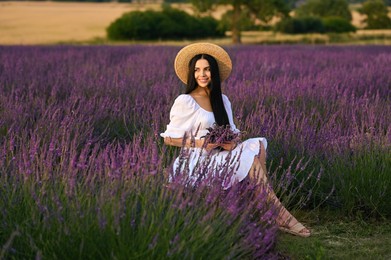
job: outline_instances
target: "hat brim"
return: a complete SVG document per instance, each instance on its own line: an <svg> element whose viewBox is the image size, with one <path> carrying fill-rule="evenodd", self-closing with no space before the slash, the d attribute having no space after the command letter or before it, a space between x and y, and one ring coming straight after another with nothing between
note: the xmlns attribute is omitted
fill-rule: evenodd
<svg viewBox="0 0 391 260"><path fill-rule="evenodd" d="M184 83L187 84L189 69L189 63L191 59L195 56L199 54L207 54L215 58L218 64L220 77L221 82L228 78L232 70L232 62L227 52L221 47L215 44L209 43L195 43L186 46L179 51L175 59L174 64L175 71L180 80Z"/></svg>

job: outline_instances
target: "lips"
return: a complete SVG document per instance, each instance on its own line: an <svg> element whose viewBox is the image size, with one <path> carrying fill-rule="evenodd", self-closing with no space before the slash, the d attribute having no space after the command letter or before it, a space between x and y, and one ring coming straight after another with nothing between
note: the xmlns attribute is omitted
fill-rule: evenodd
<svg viewBox="0 0 391 260"><path fill-rule="evenodd" d="M199 79L199 82L203 83L207 83L208 81L208 79Z"/></svg>

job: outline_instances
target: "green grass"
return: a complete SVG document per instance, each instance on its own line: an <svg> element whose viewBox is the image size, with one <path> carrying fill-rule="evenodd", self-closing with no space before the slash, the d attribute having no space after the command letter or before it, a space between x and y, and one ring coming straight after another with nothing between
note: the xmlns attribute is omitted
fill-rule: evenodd
<svg viewBox="0 0 391 260"><path fill-rule="evenodd" d="M318 211L307 213L307 217L303 218L302 214L296 213L296 215L312 229L312 236L308 238L302 238L283 233L279 234L276 249L279 252L294 259L391 259L391 220L370 220L364 221L360 219L352 220L341 215L341 212L332 212Z"/></svg>

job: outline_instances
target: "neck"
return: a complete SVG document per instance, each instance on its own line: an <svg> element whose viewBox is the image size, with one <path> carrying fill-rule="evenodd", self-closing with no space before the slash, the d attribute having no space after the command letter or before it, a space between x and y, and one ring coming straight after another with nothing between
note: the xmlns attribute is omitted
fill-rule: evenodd
<svg viewBox="0 0 391 260"><path fill-rule="evenodd" d="M198 86L195 90L196 93L200 95L210 96L208 95L210 95L210 91L209 88L201 87Z"/></svg>

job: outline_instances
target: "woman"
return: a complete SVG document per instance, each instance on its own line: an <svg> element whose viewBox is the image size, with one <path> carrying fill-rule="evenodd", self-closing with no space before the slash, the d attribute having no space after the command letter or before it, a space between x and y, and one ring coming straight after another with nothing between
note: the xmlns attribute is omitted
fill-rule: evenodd
<svg viewBox="0 0 391 260"><path fill-rule="evenodd" d="M234 171L228 182L224 185L227 189L236 182L240 182L247 178L259 184L267 182L266 157L267 142L265 138L251 138L238 144L232 141L221 144L211 143L206 143L206 139L201 137L206 136L209 128L216 124L220 126L228 126L234 132L239 132L234 123L230 100L221 91L221 82L228 78L232 69L232 62L226 51L217 45L208 43L197 43L186 46L178 52L174 63L176 73L182 82L186 84L186 94L178 95L170 111L170 121L165 132L161 134L166 145L182 147L189 147L190 153L187 157L187 166L190 173L196 168L200 161L213 158L213 167L217 167L231 158L238 158L229 162L233 164L236 163L235 167L231 167ZM282 231L304 237L310 236L310 231L294 218L279 201L273 191L269 189L268 195L280 210L276 221ZM182 165L178 156L174 164L174 171Z"/></svg>

